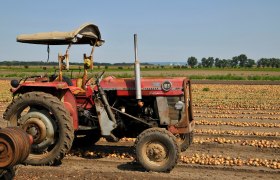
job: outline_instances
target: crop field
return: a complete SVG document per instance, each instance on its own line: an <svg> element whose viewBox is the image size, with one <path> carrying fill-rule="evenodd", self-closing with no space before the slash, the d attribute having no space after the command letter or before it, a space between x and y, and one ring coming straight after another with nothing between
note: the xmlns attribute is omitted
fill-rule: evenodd
<svg viewBox="0 0 280 180"><path fill-rule="evenodd" d="M40 167L24 166L20 167L16 179L39 179L44 177L51 171L63 171L70 167L75 166L76 170L69 171L63 175L54 178L63 178L67 177L73 179L86 178L89 176L82 176L74 171L86 172L83 167L90 162L97 165L93 169L104 174L116 173L115 177L119 177L124 178L137 176L140 178L149 178L162 177L163 179L174 178L182 178L199 179L216 178L221 179L228 178L263 179L280 179L280 85L252 85L230 84L230 82L225 84L219 84L217 80L217 84L193 84L192 88L193 100L193 107L196 124L193 143L187 151L181 154L180 161L178 165L171 173L143 174L141 168L137 168L137 165L133 164L134 158L132 148L134 139L126 138L122 139L117 143L109 143L102 139L93 148L84 148L74 147L64 160L62 167ZM9 91L9 81L5 80L0 80L1 89L0 92L0 111L1 115L11 99ZM105 170L101 168L103 166L110 166L109 170ZM129 176L124 174L133 171L137 171ZM75 164L76 159L79 163ZM114 162L116 167L123 167L119 168L114 167Z"/></svg>

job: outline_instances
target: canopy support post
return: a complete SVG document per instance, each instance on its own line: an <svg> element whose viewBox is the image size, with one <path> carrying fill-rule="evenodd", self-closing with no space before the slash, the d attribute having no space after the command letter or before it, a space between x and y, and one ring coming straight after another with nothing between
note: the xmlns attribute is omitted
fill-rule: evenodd
<svg viewBox="0 0 280 180"><path fill-rule="evenodd" d="M49 44L48 43L47 50L48 55L47 58L47 62L49 62L49 58L50 50Z"/></svg>
<svg viewBox="0 0 280 180"><path fill-rule="evenodd" d="M59 73L58 80L61 81L63 80L62 73L63 75L62 70L69 70L69 53L68 53L71 46L71 43L70 43L67 48L65 54L66 55L61 55L59 52L58 56L59 68ZM66 62L63 61L65 60Z"/></svg>
<svg viewBox="0 0 280 180"><path fill-rule="evenodd" d="M90 55L91 56L87 56L85 53L83 58L84 60L84 72L82 80L82 88L85 89L85 84L88 78L87 73L88 75L88 69L91 69L92 71L93 67L93 55L95 47L95 44L92 48Z"/></svg>

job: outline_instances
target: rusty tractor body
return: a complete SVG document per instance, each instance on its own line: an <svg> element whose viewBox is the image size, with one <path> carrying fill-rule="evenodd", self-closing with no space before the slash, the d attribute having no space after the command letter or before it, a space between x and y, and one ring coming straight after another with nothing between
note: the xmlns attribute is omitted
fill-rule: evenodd
<svg viewBox="0 0 280 180"><path fill-rule="evenodd" d="M100 137L105 137L107 141L117 141L121 138L126 137L136 138L135 149L137 161L145 168L152 171L169 171L176 165L180 152L186 150L191 143L194 125L191 95L191 81L185 77L171 78L140 78L140 64L137 58L137 38L135 34L135 78L116 78L112 76L103 77L104 72L97 74L95 78L89 77L88 72L93 66L93 56L94 48L103 44L98 27L92 24L85 24L75 31L69 32L42 33L18 36L17 41L27 43L54 45L68 45L65 55L58 55L59 67L59 73L49 77L38 76L25 78L20 81L12 80L11 82L14 99L4 114L4 118L10 122L10 126L18 126L34 137L31 153L25 162L34 165L52 165L58 163L70 149L75 136L79 137L89 144L93 144L98 141ZM84 72L82 76L77 78L70 78L63 75L64 70L69 69L69 48L75 44L90 44L92 48L90 55L83 54Z"/></svg>

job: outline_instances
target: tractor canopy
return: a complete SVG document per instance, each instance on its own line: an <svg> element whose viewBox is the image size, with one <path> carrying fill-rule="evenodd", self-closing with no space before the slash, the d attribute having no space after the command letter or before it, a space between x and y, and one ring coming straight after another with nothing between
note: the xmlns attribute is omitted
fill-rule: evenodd
<svg viewBox="0 0 280 180"><path fill-rule="evenodd" d="M95 24L86 23L81 26L77 29L73 31L67 32L56 32L58 31L50 32L46 32L31 34L24 34L17 36L17 42L36 44L55 45L59 45L80 44L88 44L92 46L101 46L104 42L105 41L101 39L101 35L98 26L94 25Z"/></svg>

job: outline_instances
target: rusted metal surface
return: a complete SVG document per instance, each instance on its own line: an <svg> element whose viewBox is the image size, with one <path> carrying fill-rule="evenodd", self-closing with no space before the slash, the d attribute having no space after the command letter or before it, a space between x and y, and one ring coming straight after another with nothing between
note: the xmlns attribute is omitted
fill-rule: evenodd
<svg viewBox="0 0 280 180"><path fill-rule="evenodd" d="M181 119L177 124L169 126L168 129L171 133L176 134L178 134L189 133L193 131L195 125L193 120L192 103L191 88L191 84L189 80L187 79L186 78L183 82L184 96L185 106L185 110L183 115Z"/></svg>
<svg viewBox="0 0 280 180"><path fill-rule="evenodd" d="M10 128L0 129L0 169L3 169L10 168L16 165L24 162L28 156L29 155L31 146L32 140L23 130L17 127L8 127Z"/></svg>
<svg viewBox="0 0 280 180"><path fill-rule="evenodd" d="M188 120L193 121L194 119L193 111L192 98L192 92L191 91L192 89L190 80L188 80L189 89L188 87L189 91L189 111L190 117L189 115L190 119Z"/></svg>
<svg viewBox="0 0 280 180"><path fill-rule="evenodd" d="M169 109L168 102L166 97L165 97L160 96L156 97L156 99L159 117L160 119L160 124L162 125L166 125L170 124Z"/></svg>

